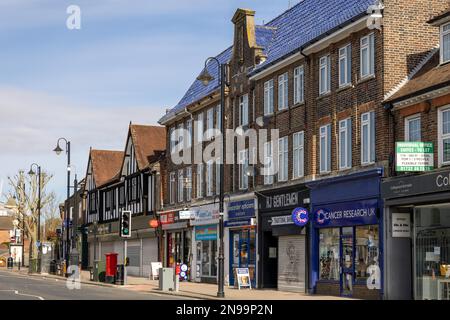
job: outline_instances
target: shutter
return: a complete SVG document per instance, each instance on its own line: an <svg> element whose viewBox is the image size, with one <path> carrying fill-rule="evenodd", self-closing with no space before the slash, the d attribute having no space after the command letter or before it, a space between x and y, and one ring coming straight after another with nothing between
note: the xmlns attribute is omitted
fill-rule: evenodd
<svg viewBox="0 0 450 320"><path fill-rule="evenodd" d="M352 167L352 121L350 117L347 121L347 165L350 167Z"/></svg>
<svg viewBox="0 0 450 320"><path fill-rule="evenodd" d="M278 239L278 290L285 291L299 292L304 293L306 288L305 273L305 236L301 235L296 235L294 236L280 236Z"/></svg>
<svg viewBox="0 0 450 320"><path fill-rule="evenodd" d="M326 129L327 131L327 164L326 171L331 171L331 138L332 140L331 133L331 125L327 125Z"/></svg>
<svg viewBox="0 0 450 320"><path fill-rule="evenodd" d="M145 277L149 277L151 273L151 262L158 262L158 247L157 238L145 238L142 240L143 250L143 262L142 260L143 268L143 276Z"/></svg>
<svg viewBox="0 0 450 320"><path fill-rule="evenodd" d="M140 267L140 245L128 245L127 248L127 255L129 259L129 266L132 267Z"/></svg>
<svg viewBox="0 0 450 320"><path fill-rule="evenodd" d="M99 260L106 261L106 257L105 254L107 253L111 253L115 252L114 249L114 243L112 242L102 242L101 245L101 256L96 258ZM98 251L98 246L97 249Z"/></svg>
<svg viewBox="0 0 450 320"><path fill-rule="evenodd" d="M375 133L376 135L375 126L375 112L370 112L370 161L373 162L375 161Z"/></svg>

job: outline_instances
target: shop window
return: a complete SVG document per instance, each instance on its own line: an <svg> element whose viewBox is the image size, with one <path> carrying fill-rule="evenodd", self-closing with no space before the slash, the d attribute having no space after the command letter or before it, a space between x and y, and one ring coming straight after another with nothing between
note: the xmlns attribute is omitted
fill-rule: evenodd
<svg viewBox="0 0 450 320"><path fill-rule="evenodd" d="M369 276L367 270L370 265L379 264L379 230L378 225L370 225L366 226L356 226L356 239L355 266L356 280L366 280Z"/></svg>
<svg viewBox="0 0 450 320"><path fill-rule="evenodd" d="M332 228L328 229L321 229L319 232L319 261L320 265L319 276L321 280L334 280L338 281L340 275L339 271L340 267L340 235L339 228Z"/></svg>

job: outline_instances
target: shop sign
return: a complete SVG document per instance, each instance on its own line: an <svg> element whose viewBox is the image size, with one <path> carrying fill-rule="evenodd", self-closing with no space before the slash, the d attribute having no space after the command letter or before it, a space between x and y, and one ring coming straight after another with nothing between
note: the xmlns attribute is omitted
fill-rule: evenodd
<svg viewBox="0 0 450 320"><path fill-rule="evenodd" d="M272 226L283 225L294 224L293 220L292 219L292 215L286 215L284 216L277 216L271 217L271 221L269 220Z"/></svg>
<svg viewBox="0 0 450 320"><path fill-rule="evenodd" d="M430 171L434 169L434 150L433 143L429 142L396 142L396 171L401 172L419 172Z"/></svg>
<svg viewBox="0 0 450 320"><path fill-rule="evenodd" d="M182 220L187 220L194 219L195 217L195 212L193 211L179 211L179 219Z"/></svg>
<svg viewBox="0 0 450 320"><path fill-rule="evenodd" d="M282 210L286 210L293 209L303 204L304 199L309 197L309 191L305 189L302 190L298 187L281 190L277 190L273 192L264 191L258 201L259 209L264 210L273 210L277 209Z"/></svg>
<svg viewBox="0 0 450 320"><path fill-rule="evenodd" d="M246 226L253 225L252 222L252 218L247 218L249 219L242 219L225 221L224 226L227 227L233 227Z"/></svg>
<svg viewBox="0 0 450 320"><path fill-rule="evenodd" d="M250 277L249 268L236 268L236 276L239 290L242 288L250 288L251 290L251 284Z"/></svg>
<svg viewBox="0 0 450 320"><path fill-rule="evenodd" d="M392 213L392 237L403 237L407 238L411 237L411 231L410 214L408 213Z"/></svg>
<svg viewBox="0 0 450 320"><path fill-rule="evenodd" d="M292 221L293 221L295 225L302 227L306 225L308 223L309 219L309 214L307 209L299 207L299 208L294 209L292 213Z"/></svg>
<svg viewBox="0 0 450 320"><path fill-rule="evenodd" d="M378 206L378 202L375 198L374 200L367 200L354 202L350 202L327 205L317 208L314 214L314 223L315 227L347 226L358 225L377 224L378 222L377 214Z"/></svg>
<svg viewBox="0 0 450 320"><path fill-rule="evenodd" d="M198 241L217 240L217 226L215 223L214 225L210 225L198 226L195 227L195 240Z"/></svg>
<svg viewBox="0 0 450 320"><path fill-rule="evenodd" d="M192 208L192 212L193 210L195 214L195 221L203 221L210 220L219 219L220 215L219 213L218 206L212 205L205 205L207 206L195 207L197 208Z"/></svg>
<svg viewBox="0 0 450 320"><path fill-rule="evenodd" d="M175 222L175 212L171 212L169 213L165 213L160 215L160 219L161 225L171 224Z"/></svg>
<svg viewBox="0 0 450 320"><path fill-rule="evenodd" d="M250 218L255 216L255 202L252 198L252 200L247 200L234 202L230 202L228 206L228 218L231 219Z"/></svg>

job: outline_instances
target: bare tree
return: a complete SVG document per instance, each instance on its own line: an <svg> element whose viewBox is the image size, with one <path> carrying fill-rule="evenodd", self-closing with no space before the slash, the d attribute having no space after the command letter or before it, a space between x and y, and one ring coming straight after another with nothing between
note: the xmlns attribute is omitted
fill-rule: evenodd
<svg viewBox="0 0 450 320"><path fill-rule="evenodd" d="M37 248L34 244L36 243L37 239L38 207L38 176L26 174L22 171L19 171L19 173L12 177L8 177L8 182L11 190L8 195L10 198L14 198L18 209L15 213L15 217L19 222L19 226L24 226L24 231L30 240L30 259L37 256ZM53 176L43 171L41 173L41 223L43 219L42 213L47 212L48 207L54 203L56 198L54 192L47 192L46 188Z"/></svg>

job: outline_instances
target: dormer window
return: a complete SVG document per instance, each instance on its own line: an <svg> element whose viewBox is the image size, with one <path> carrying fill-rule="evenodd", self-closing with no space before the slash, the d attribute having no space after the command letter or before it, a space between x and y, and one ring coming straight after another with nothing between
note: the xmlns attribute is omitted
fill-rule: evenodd
<svg viewBox="0 0 450 320"><path fill-rule="evenodd" d="M441 26L441 63L445 63L450 62L450 23L448 23Z"/></svg>

